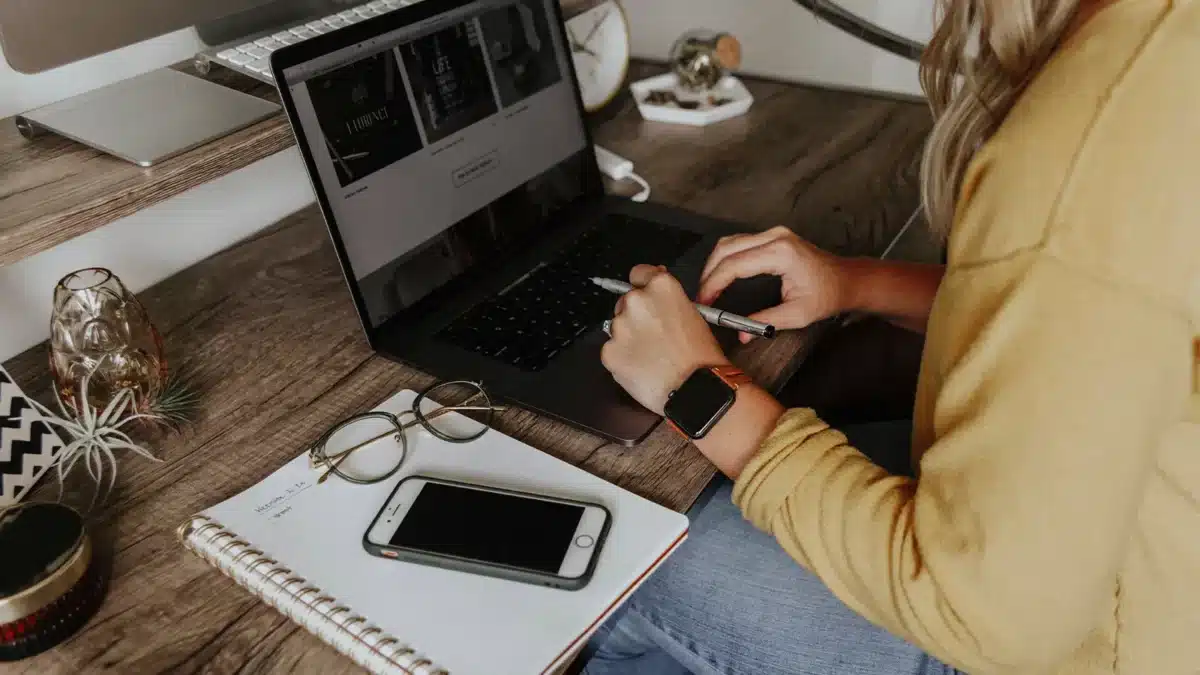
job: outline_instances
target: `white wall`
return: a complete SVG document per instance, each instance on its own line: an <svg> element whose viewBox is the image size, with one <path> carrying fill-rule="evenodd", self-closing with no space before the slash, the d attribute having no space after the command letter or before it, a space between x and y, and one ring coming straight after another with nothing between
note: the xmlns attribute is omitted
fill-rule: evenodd
<svg viewBox="0 0 1200 675"><path fill-rule="evenodd" d="M907 95L920 95L915 64L863 43L815 19L811 13L789 0L622 0L631 25L633 51L636 56L664 59L671 44L684 31L695 28L726 31L738 37L743 46L743 72L789 80L882 91ZM933 0L839 0L844 7L893 31L922 42L926 41L932 32Z"/></svg>
<svg viewBox="0 0 1200 675"><path fill-rule="evenodd" d="M46 339L52 286L66 272L95 264L110 267L136 292L248 236L312 202L313 197L297 151L289 150L40 254L0 269L0 362ZM859 43L822 24L788 0L623 0L632 23L634 55L661 59L676 36L687 29L700 27L733 31L744 43L744 71L781 78L904 93L916 93L915 66ZM50 72L31 76L15 73L0 60L0 118L192 56L200 44L193 31L187 30ZM844 5L892 29L923 41L928 36L931 0L844 0Z"/></svg>

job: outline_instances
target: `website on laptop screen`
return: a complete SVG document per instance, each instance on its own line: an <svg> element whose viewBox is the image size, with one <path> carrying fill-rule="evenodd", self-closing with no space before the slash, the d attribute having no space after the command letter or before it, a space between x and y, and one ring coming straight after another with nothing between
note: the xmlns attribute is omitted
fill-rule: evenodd
<svg viewBox="0 0 1200 675"><path fill-rule="evenodd" d="M546 227L553 212L580 196L584 188L586 138L567 68L569 55L558 30L552 30L554 0L483 0L285 70L284 75L351 269L366 305L370 324L376 327L413 305L478 262L501 255L536 228Z"/></svg>

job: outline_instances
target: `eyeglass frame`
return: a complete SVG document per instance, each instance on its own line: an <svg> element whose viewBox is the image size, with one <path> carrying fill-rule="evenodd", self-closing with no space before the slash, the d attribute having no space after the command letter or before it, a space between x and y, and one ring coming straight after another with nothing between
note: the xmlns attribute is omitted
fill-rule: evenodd
<svg viewBox="0 0 1200 675"><path fill-rule="evenodd" d="M491 423L494 413L506 410L505 406L496 405L481 382L465 380L453 380L434 384L419 393L413 401L411 409L394 414L386 411L374 410L356 414L341 420L329 428L309 448L308 453L311 467L316 470L326 469L316 482L321 485L333 474L353 484L370 485L385 481L395 475L406 462L408 451L407 430L418 425L440 440L457 444L469 443L485 435L491 429ZM385 474L373 479L357 478L339 470L338 466L355 452L389 436L395 436L400 446L400 457L394 468ZM330 456L324 454L325 445L335 434L351 425L369 419L382 419L391 424L393 428ZM486 412L487 416L478 432L462 438L451 436L439 430L430 421L448 412ZM422 403L438 390L454 386L466 386L478 390L458 405L440 406L427 414L421 410ZM485 405L465 405L480 396L484 398ZM405 422L400 418L411 413L415 419Z"/></svg>

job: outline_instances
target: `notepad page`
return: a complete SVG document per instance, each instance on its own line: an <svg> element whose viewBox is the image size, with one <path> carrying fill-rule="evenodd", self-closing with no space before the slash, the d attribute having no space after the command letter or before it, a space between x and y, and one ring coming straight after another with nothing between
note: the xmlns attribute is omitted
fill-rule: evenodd
<svg viewBox="0 0 1200 675"><path fill-rule="evenodd" d="M468 445L442 442L423 431L409 430L410 454L400 473L384 483L365 487L333 478L320 485L304 454L255 486L204 513L327 593L455 675L476 673L490 675L541 673L558 665L685 535L687 530L686 517L633 494L494 430ZM491 485L603 504L612 512L612 525L589 584L579 591L566 591L379 558L362 549L363 534L397 483L409 475L423 475ZM379 407L396 414L409 408L416 394L405 390Z"/></svg>

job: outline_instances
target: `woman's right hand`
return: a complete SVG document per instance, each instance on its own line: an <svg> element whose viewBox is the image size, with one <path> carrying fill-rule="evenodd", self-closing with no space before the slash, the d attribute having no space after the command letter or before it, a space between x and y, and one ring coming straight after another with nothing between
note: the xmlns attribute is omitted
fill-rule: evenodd
<svg viewBox="0 0 1200 675"><path fill-rule="evenodd" d="M697 302L710 305L736 280L765 274L779 276L782 281L782 304L751 315L753 319L771 324L780 329L798 329L843 311L845 298L843 263L841 259L806 242L786 227L778 226L762 233L734 235L722 238L715 247L703 270ZM747 343L753 336L743 333L739 338Z"/></svg>

